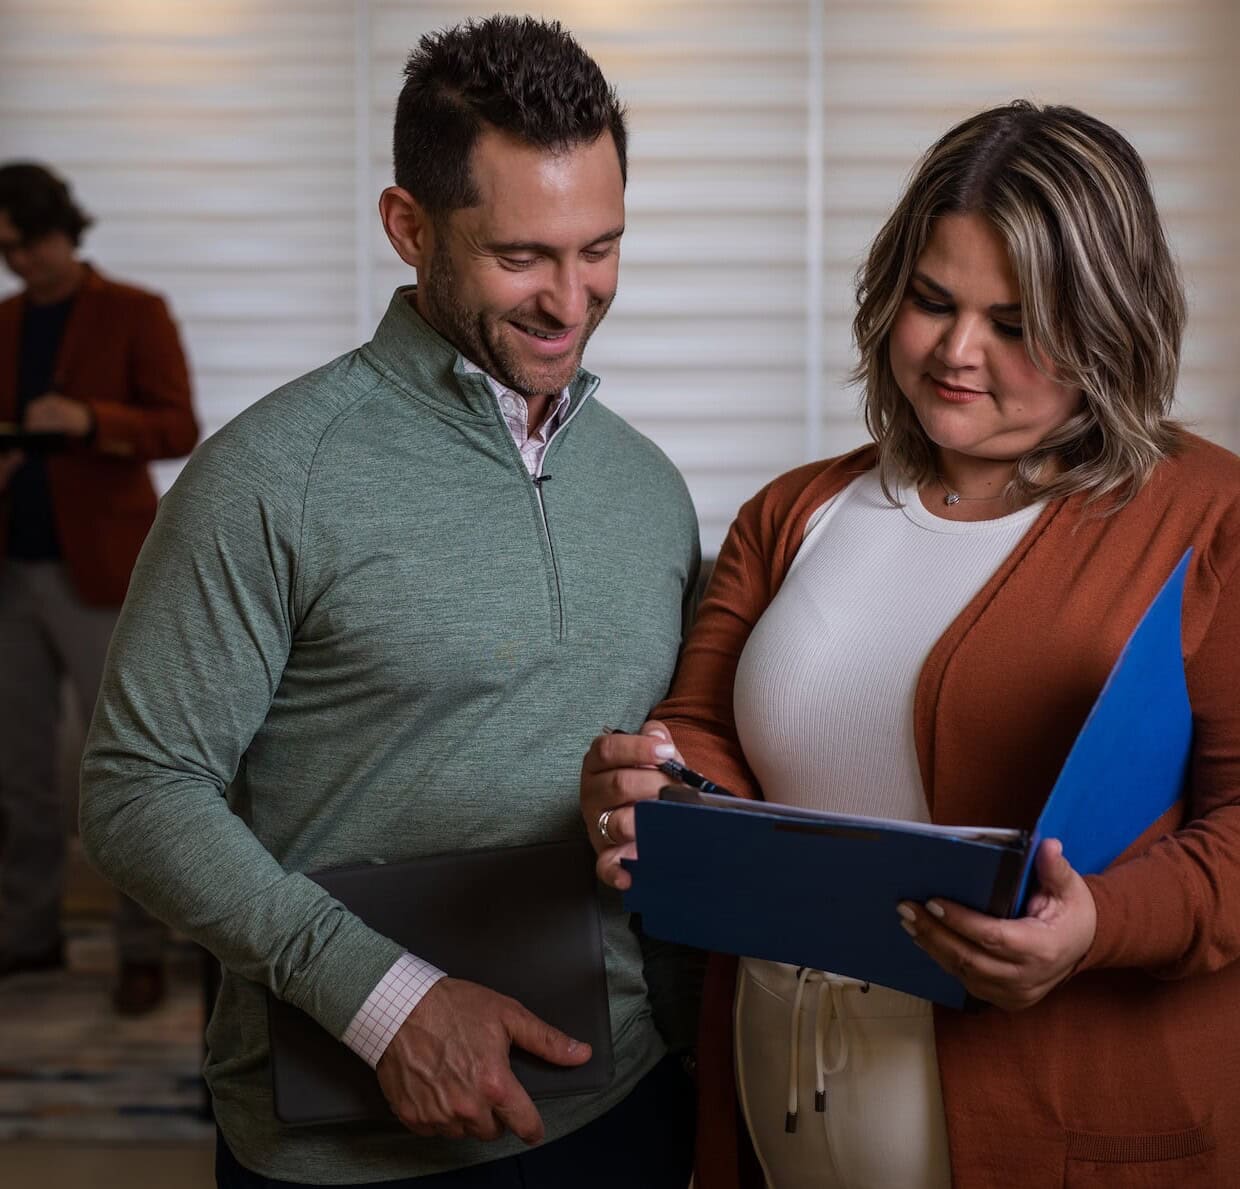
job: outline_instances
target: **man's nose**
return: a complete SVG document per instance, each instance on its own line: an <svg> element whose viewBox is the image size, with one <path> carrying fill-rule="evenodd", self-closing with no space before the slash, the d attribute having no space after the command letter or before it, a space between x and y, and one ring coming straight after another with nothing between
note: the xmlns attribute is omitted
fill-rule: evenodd
<svg viewBox="0 0 1240 1189"><path fill-rule="evenodd" d="M540 304L541 311L565 327L575 327L583 323L589 299L584 279L579 268L574 264L569 264L556 269L547 288L541 293Z"/></svg>

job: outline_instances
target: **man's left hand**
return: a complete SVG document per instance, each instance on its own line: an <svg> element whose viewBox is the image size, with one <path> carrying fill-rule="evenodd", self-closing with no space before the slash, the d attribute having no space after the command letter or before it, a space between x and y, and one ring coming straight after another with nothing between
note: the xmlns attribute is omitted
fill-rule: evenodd
<svg viewBox="0 0 1240 1189"><path fill-rule="evenodd" d="M1070 975L1093 942L1097 922L1096 907L1089 887L1063 856L1059 841L1051 839L1042 842L1035 861L1040 888L1031 899L1026 916L1013 920L992 917L938 898L923 906L904 902L898 907L906 930L937 963L961 982L972 996L1013 1012L1033 1006Z"/></svg>
<svg viewBox="0 0 1240 1189"><path fill-rule="evenodd" d="M83 438L91 434L95 421L89 406L82 402L54 392L49 392L31 401L26 410L22 427L28 431L65 433L69 436Z"/></svg>

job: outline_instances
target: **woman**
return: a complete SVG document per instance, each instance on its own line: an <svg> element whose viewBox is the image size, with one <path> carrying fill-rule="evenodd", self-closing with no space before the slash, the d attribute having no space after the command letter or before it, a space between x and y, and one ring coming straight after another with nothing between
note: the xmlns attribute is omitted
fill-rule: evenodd
<svg viewBox="0 0 1240 1189"><path fill-rule="evenodd" d="M992 1008L959 1013L875 986L754 960L714 960L703 1005L697 1189L765 1183L778 1189L806 1187L1180 1186L1220 1184L1240 1166L1240 785L1240 461L1169 420L1184 317L1184 298L1139 157L1118 132L1074 109L1014 103L965 120L928 152L859 274L856 332L871 447L782 475L745 505L731 529L669 696L640 735L596 739L583 765L582 808L605 883L627 886L619 858L635 853L632 801L655 795L664 779L648 767L670 751L736 792L796 805L947 823L1030 827L1121 645L1185 549L1193 547L1181 630L1195 731L1190 784L1183 798L1102 875L1081 878L1049 840L1038 854L1039 891L1023 919L1005 922L941 901L893 906L918 944ZM736 1132L735 1093L761 1172ZM800 1125L784 1132L784 1104Z"/></svg>

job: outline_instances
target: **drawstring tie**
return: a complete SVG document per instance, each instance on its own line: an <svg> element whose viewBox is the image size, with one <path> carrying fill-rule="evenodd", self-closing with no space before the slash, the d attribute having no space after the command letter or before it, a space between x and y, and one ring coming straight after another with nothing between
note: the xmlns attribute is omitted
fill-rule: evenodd
<svg viewBox="0 0 1240 1189"><path fill-rule="evenodd" d="M803 999L809 982L817 980L814 1019L816 1083L814 1108L817 1113L825 1113L826 1105L825 1078L844 1069L848 1059L848 1032L845 1024L847 1016L843 991L847 987L858 987L865 993L869 992L870 983L801 966L797 972L797 985L790 1022L789 1035L790 1052L787 1107L785 1131L792 1134L797 1130L800 1070L800 1039ZM828 1067L825 1057L829 1028L832 1017L839 1021L840 1046L836 1060Z"/></svg>

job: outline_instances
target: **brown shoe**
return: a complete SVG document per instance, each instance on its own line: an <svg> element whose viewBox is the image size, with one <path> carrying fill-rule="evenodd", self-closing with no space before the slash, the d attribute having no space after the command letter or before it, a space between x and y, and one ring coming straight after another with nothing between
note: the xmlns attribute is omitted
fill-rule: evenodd
<svg viewBox="0 0 1240 1189"><path fill-rule="evenodd" d="M121 965L118 982L113 994L113 1005L118 1014L126 1016L138 1016L154 1010L164 1000L166 991L163 966L159 963L146 963L126 962Z"/></svg>

